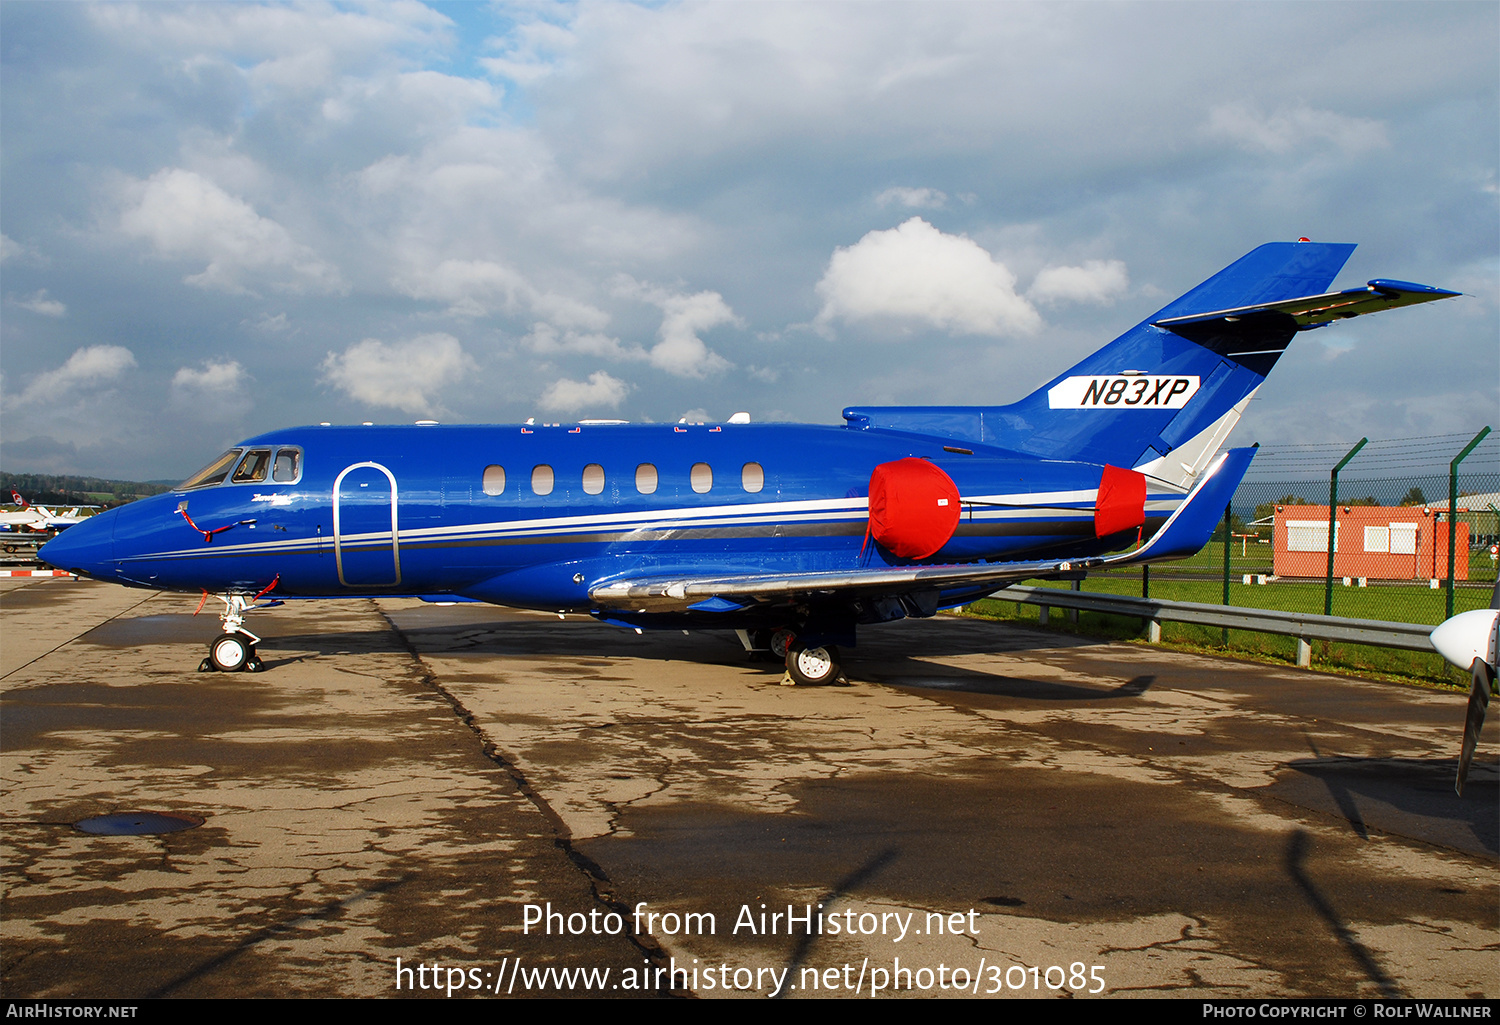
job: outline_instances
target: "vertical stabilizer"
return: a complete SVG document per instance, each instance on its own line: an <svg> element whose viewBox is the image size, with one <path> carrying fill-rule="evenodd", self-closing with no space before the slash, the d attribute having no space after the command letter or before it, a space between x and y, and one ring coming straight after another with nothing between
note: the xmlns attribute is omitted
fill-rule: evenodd
<svg viewBox="0 0 1500 1025"><path fill-rule="evenodd" d="M858 407L844 411L851 426L900 430L966 439L1042 458L1076 460L1132 468L1171 485L1188 490L1220 450L1253 395L1295 334L1309 325L1278 309L1163 326L1159 322L1306 298L1325 292L1354 249L1354 245L1299 242L1264 244L1178 298L1016 404L990 407Z"/></svg>

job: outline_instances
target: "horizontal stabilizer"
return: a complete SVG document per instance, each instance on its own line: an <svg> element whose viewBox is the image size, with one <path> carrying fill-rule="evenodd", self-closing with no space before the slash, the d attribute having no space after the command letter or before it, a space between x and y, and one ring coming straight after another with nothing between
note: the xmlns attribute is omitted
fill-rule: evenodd
<svg viewBox="0 0 1500 1025"><path fill-rule="evenodd" d="M1337 320L1457 296L1461 293L1413 283L1374 278L1363 287L1316 295L1152 321L1153 326L1176 331L1179 327L1222 319L1231 322L1256 315L1279 314L1290 316L1301 329L1319 327Z"/></svg>

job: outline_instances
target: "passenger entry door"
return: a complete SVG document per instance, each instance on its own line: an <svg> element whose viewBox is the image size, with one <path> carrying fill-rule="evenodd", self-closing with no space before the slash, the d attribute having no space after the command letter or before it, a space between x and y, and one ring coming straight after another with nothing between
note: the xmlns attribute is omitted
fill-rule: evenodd
<svg viewBox="0 0 1500 1025"><path fill-rule="evenodd" d="M399 548L397 481L390 470L376 462L362 462L347 467L336 477L333 488L333 541L338 578L342 585L352 587L381 587L399 584L401 579Z"/></svg>

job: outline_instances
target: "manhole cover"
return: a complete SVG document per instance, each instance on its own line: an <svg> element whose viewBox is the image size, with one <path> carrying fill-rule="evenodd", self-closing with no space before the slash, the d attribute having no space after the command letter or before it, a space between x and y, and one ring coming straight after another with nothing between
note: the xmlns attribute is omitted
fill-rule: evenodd
<svg viewBox="0 0 1500 1025"><path fill-rule="evenodd" d="M127 812L88 818L75 823L76 828L86 833L98 835L137 835L170 833L201 826L205 820L200 817L182 814L149 812Z"/></svg>

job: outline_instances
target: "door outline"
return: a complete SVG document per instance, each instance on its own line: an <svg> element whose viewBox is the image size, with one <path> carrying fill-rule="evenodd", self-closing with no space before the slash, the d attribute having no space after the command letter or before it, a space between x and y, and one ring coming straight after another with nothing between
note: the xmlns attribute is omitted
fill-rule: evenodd
<svg viewBox="0 0 1500 1025"><path fill-rule="evenodd" d="M333 484L332 492L333 514L333 544L338 578L341 585L348 587L382 587L398 585L401 581L398 522L398 485L393 473L384 465L371 461L351 464L338 474ZM387 583L351 584L345 578L343 563L340 496L341 482L352 471L366 467L378 470L384 474L390 483L391 551L393 562L394 580Z"/></svg>

